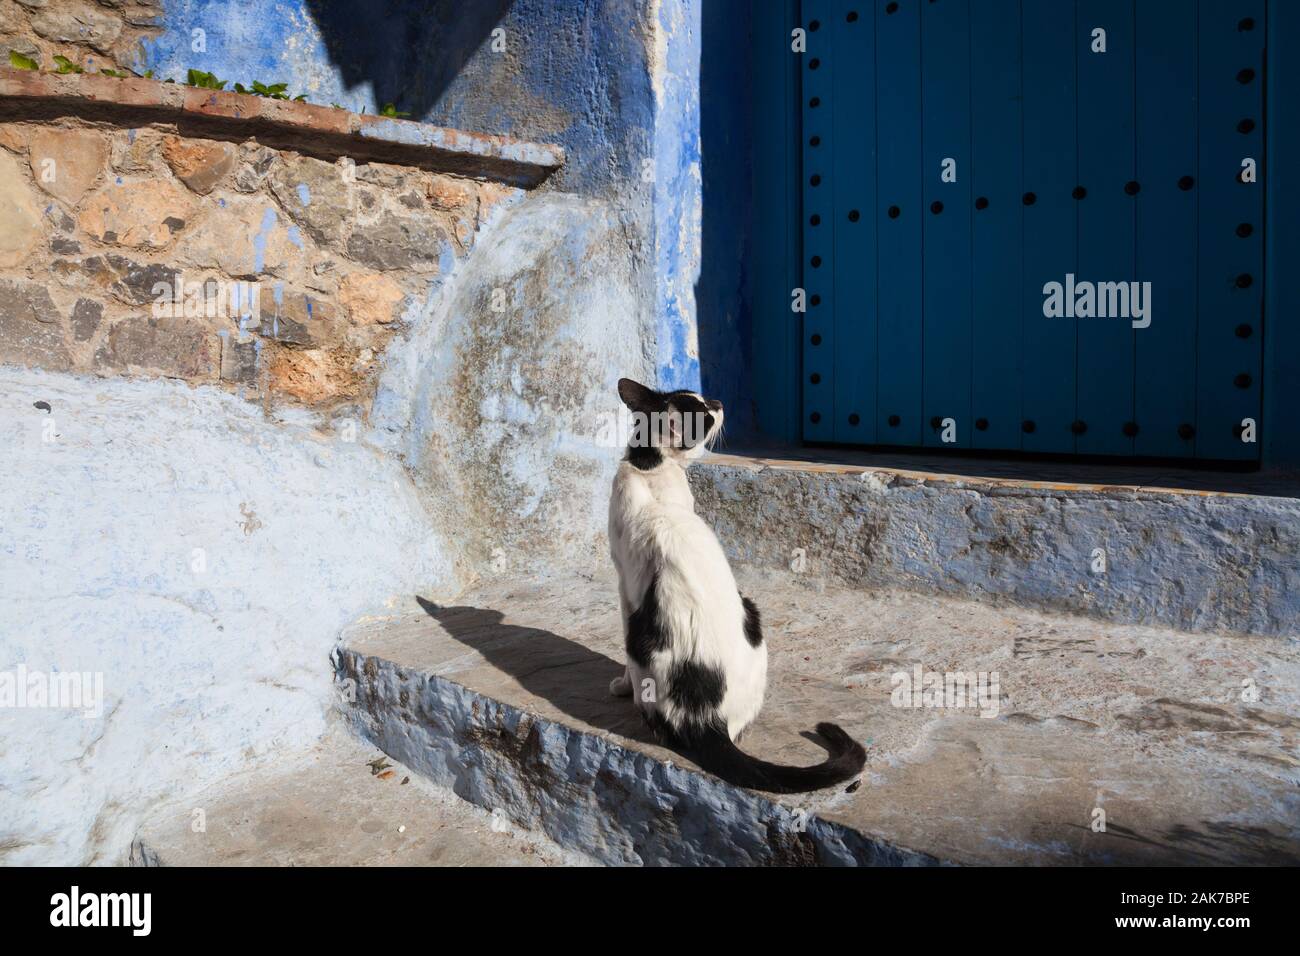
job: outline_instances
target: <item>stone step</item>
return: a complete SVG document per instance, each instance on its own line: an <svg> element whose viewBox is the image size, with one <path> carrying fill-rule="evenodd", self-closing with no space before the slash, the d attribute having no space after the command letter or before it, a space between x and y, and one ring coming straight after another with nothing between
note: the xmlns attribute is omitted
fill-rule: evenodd
<svg viewBox="0 0 1300 956"><path fill-rule="evenodd" d="M1300 480L1268 475L1219 475L1075 465L947 461L969 473L927 472L935 457L810 450L818 461L715 454L688 471L698 511L717 533L733 563L793 571L848 587L897 588L1041 610L1083 614L1121 623L1156 624L1193 632L1226 632L1300 638ZM1087 483L1060 480L1064 474L1084 475ZM1045 480L1024 477L1030 467Z"/></svg>
<svg viewBox="0 0 1300 956"><path fill-rule="evenodd" d="M893 591L819 587L804 578L741 569L740 586L761 607L770 653L768 703L741 743L748 752L784 763L813 763L825 753L804 735L823 719L839 722L868 748L868 767L858 785L783 798L730 786L654 742L628 700L609 697L606 685L622 668L620 625L613 576L488 581L452 601L361 621L343 633L336 669L358 733L389 755L480 806L500 809L523 828L541 830L561 845L613 864L895 864L1300 863L1300 710L1300 647L1288 642L1176 632ZM893 691L919 667L924 671L997 673L997 693L988 708L912 706Z"/></svg>
<svg viewBox="0 0 1300 956"><path fill-rule="evenodd" d="M468 803L389 758L379 769L368 765L383 755L340 728L327 736L312 752L297 755L273 769L246 772L196 795L155 809L142 825L132 845L129 864L137 866L543 866L590 864L585 858L511 824L505 817Z"/></svg>

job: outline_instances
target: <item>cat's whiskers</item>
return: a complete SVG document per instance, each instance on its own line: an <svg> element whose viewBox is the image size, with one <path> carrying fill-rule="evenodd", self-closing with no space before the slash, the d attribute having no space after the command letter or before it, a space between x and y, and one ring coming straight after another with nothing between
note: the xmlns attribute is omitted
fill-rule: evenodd
<svg viewBox="0 0 1300 956"><path fill-rule="evenodd" d="M725 417L723 421L719 426L712 436L707 440L706 445L707 449L712 452L718 446L724 443L726 428Z"/></svg>

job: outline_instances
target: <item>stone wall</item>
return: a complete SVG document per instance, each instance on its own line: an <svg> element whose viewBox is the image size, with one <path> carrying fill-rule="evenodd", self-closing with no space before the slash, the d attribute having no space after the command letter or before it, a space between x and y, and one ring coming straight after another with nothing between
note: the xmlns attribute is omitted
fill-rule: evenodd
<svg viewBox="0 0 1300 956"><path fill-rule="evenodd" d="M190 66L247 83L249 77L283 82L315 104L337 103L374 113L390 102L417 119L460 129L561 145L567 158L553 178L557 189L611 204L629 236L641 296L658 317L655 337L660 385L696 387L700 370L695 315L695 285L712 275L707 304L730 308L739 262L719 254L719 244L736 246L738 220L745 218L741 169L740 138L713 139L703 175L734 183L725 196L702 194L699 92L703 4L696 0L432 0L365 5L367 16L357 16L355 0L162 0L164 32L147 42L137 69L180 78ZM744 46L747 18L739 3L717 3L709 67L738 74L735 49ZM710 225L726 222L721 234L701 231L701 202L727 211ZM191 33L204 30L204 50L195 51ZM726 95L716 95L715 111L727 109ZM712 262L701 254L705 242L713 246Z"/></svg>
<svg viewBox="0 0 1300 956"><path fill-rule="evenodd" d="M619 375L653 376L654 324L638 265L639 233L614 202L534 186L564 162L561 149L338 110L138 80L0 70L0 442L10 451L0 481L0 680L18 673L102 675L103 690L96 708L30 707L2 714L7 732L0 754L0 864L121 862L139 820L159 798L183 796L235 771L311 746L327 728L333 704L330 652L342 628L360 616L410 605L416 594L446 601L479 577L603 562L606 493L621 449L594 440L593 422L618 406L614 388Z"/></svg>
<svg viewBox="0 0 1300 956"><path fill-rule="evenodd" d="M429 291L473 247L479 228L493 206L519 193L512 187L388 164L327 161L246 141L237 143L181 136L164 124L124 129L69 118L52 123L0 123L0 260L0 359L53 370L168 377L221 386L251 399L331 406L369 401L378 356Z"/></svg>
<svg viewBox="0 0 1300 956"><path fill-rule="evenodd" d="M127 71L143 57L143 40L156 36L160 32L162 0L4 0L0 0L0 62L8 66L10 50L35 60L48 68L54 68L54 55L61 55L85 69Z"/></svg>

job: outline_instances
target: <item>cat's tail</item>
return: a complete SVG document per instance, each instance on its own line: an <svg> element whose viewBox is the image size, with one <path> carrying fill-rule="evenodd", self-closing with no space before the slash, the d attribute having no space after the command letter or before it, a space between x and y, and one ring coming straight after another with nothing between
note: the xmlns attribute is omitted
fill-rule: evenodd
<svg viewBox="0 0 1300 956"><path fill-rule="evenodd" d="M866 751L838 725L824 722L817 724L816 730L829 744L829 756L821 764L805 767L778 765L746 754L732 741L724 726L716 722L691 735L688 749L704 769L735 785L777 793L793 793L811 791L845 782L860 773L866 762Z"/></svg>

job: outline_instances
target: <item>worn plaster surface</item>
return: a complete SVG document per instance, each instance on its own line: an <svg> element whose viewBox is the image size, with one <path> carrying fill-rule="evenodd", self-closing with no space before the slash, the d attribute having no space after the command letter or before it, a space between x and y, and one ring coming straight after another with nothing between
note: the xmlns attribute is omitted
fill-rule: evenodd
<svg viewBox="0 0 1300 956"><path fill-rule="evenodd" d="M0 581L0 672L102 674L100 707L5 706L0 751L0 860L7 864L117 862L149 803L180 788L197 787L272 754L309 746L322 733L331 691L327 654L337 629L390 596L421 586L453 589L453 546L432 522L401 465L363 442L343 442L327 423L292 409L269 421L260 408L225 392L166 380L102 380L0 367Z"/></svg>
<svg viewBox="0 0 1300 956"><path fill-rule="evenodd" d="M0 667L104 673L104 711L91 719L59 708L6 713L0 846L5 862L106 862L120 853L142 812L163 793L202 785L272 753L309 745L321 732L329 678L328 649L342 625L400 592L455 593L487 568L596 564L604 528L604 494L617 456L598 432L619 374L653 369L648 312L636 293L627 235L616 213L600 201L555 194L524 200L514 192L486 219L473 255L447 259L405 311L400 330L378 357L375 405L334 415L286 405L265 408L226 391L165 379L95 378L12 368L0 372L0 423L8 450L0 484L5 509Z"/></svg>
<svg viewBox="0 0 1300 956"><path fill-rule="evenodd" d="M611 576L487 582L445 604L364 620L345 632L338 667L358 728L375 744L473 802L504 808L513 818L610 863L791 862L846 863L1279 863L1300 860L1297 703L1300 654L1291 643L1173 632L890 591L827 588L797 576L742 571L739 586L761 607L771 655L768 703L743 745L770 760L812 763L824 752L803 736L818 720L837 720L867 747L870 761L858 787L776 799L724 785L651 740L627 700L608 697L607 683L622 667L616 592ZM998 677L985 706L931 706L895 691L917 669Z"/></svg>
<svg viewBox="0 0 1300 956"><path fill-rule="evenodd" d="M431 510L462 540L476 567L525 568L562 561L569 566L590 567L600 560L606 517L607 488L617 464L618 437L605 426L617 412L616 383L621 374L649 374L653 366L649 313L639 295L628 235L613 208L601 201L550 192L502 208L463 267L437 295L408 338L390 351L373 413L375 439L405 459Z"/></svg>
<svg viewBox="0 0 1300 956"><path fill-rule="evenodd" d="M1221 630L1293 638L1300 634L1300 503L1293 498L1175 492L1140 488L954 477L881 468L766 461L719 455L689 472L698 510L717 531L732 561L769 569L797 569L810 577L861 587L895 587L1096 616L1122 622L1159 624L1197 632Z"/></svg>
<svg viewBox="0 0 1300 956"><path fill-rule="evenodd" d="M504 815L470 804L336 727L309 751L292 754L272 767L238 774L183 799L158 806L143 823L132 844L129 863L138 866L480 866L528 867L585 865L590 861L510 822Z"/></svg>

